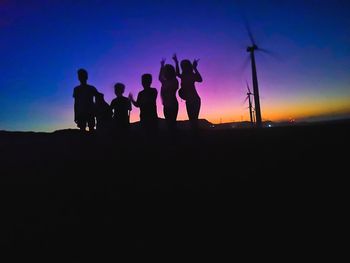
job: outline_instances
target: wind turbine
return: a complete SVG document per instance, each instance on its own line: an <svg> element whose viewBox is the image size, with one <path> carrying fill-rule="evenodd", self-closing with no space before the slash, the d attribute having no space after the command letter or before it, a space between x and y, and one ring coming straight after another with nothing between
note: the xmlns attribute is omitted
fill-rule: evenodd
<svg viewBox="0 0 350 263"><path fill-rule="evenodd" d="M252 73L253 93L254 97L255 111L256 123L257 127L261 127L262 125L262 119L260 105L260 101L258 83L257 72L256 68L255 53L257 51L261 51L266 53L270 53L270 52L264 49L258 47L255 41L249 26L247 22L246 24L246 28L251 42L251 46L248 46L246 50L249 54L250 52L251 68Z"/></svg>
<svg viewBox="0 0 350 263"><path fill-rule="evenodd" d="M246 102L248 99L249 106L250 120L253 125L254 122L254 110L252 105L251 96L255 94L251 93L248 83L249 82L246 82L247 86L247 96L244 102Z"/></svg>

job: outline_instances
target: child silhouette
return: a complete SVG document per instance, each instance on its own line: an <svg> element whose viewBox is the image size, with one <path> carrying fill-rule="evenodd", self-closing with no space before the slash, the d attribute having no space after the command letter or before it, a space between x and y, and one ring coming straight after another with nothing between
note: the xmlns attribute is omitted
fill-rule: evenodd
<svg viewBox="0 0 350 263"><path fill-rule="evenodd" d="M121 83L116 83L114 87L115 91L116 98L112 100L111 105L113 112L113 117L114 127L117 129L128 129L130 124L130 112L132 109L130 100L126 97L122 96L125 90L125 85Z"/></svg>
<svg viewBox="0 0 350 263"><path fill-rule="evenodd" d="M94 99L98 93L97 89L93 86L87 84L88 72L84 69L79 69L77 73L78 73L78 78L80 82L80 85L74 88L73 96L74 98L74 120L81 131L85 131L87 124L90 132L94 131L95 124L94 109Z"/></svg>
<svg viewBox="0 0 350 263"><path fill-rule="evenodd" d="M110 127L111 122L112 118L112 112L111 108L108 103L104 100L104 94L102 93L97 93L96 97L95 108L95 114L97 123L96 124L96 129L102 131L107 131Z"/></svg>
<svg viewBox="0 0 350 263"><path fill-rule="evenodd" d="M140 120L142 127L150 131L158 129L158 119L156 101L158 93L157 89L151 87L152 81L152 74L143 74L141 80L144 90L140 91L135 102L132 94L130 92L129 97L133 105L140 108Z"/></svg>

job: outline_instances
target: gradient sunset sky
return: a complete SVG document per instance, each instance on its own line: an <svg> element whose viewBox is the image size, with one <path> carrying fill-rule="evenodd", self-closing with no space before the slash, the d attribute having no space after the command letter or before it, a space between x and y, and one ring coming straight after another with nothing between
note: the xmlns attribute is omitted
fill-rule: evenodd
<svg viewBox="0 0 350 263"><path fill-rule="evenodd" d="M160 90L158 75L161 58L165 58L172 64L171 55L176 52L179 58L200 59L198 68L205 80L196 87L202 99L201 117L215 123L249 119L248 105L243 103L246 96L246 80L251 84L251 74L246 46L250 43L244 21L248 20L258 45L274 52L274 57L260 52L256 55L263 120L281 121L290 119L303 120L330 119L350 116L350 1L324 0L282 1L250 0L242 1L210 0L143 1L65 0L0 0L0 130L18 130L51 131L58 129L74 128L72 89L78 84L76 70L85 67L89 73L89 83L105 94L106 101L110 102L114 98L113 85L117 82L123 82L126 86L125 96L130 92L136 95L141 89L140 78L143 73L152 73L154 87ZM180 100L179 120L187 119L184 102ZM139 109L133 108L131 121L139 121ZM158 115L163 118L162 105L158 98Z"/></svg>

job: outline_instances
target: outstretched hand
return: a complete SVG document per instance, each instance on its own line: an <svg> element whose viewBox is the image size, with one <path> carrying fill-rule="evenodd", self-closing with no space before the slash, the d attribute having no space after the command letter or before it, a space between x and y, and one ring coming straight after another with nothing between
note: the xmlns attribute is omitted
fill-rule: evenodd
<svg viewBox="0 0 350 263"><path fill-rule="evenodd" d="M175 62L178 63L178 59L176 53L174 53L173 57L172 57Z"/></svg>
<svg viewBox="0 0 350 263"><path fill-rule="evenodd" d="M193 68L195 68L196 69L198 65L198 63L200 59L194 59L193 64Z"/></svg>
<svg viewBox="0 0 350 263"><path fill-rule="evenodd" d="M128 97L132 102L134 100L133 95L132 93L129 93Z"/></svg>
<svg viewBox="0 0 350 263"><path fill-rule="evenodd" d="M162 58L161 63L160 61L162 68L165 64L166 59L164 58Z"/></svg>

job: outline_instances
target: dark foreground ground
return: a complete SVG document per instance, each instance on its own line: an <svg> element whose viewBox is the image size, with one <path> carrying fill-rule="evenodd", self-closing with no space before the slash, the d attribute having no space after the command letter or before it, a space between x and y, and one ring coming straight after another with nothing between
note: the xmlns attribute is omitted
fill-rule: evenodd
<svg viewBox="0 0 350 263"><path fill-rule="evenodd" d="M12 258L23 257L28 260L43 258L47 262L80 262L88 259L104 263L108 257L112 261L126 255L130 258L136 256L147 260L161 255L164 262L179 256L182 260L192 260L190 256L180 257L188 252L196 258L212 256L216 259L224 255L233 259L243 254L247 259L252 256L271 259L306 258L305 252L313 258L317 255L324 255L338 239L333 236L344 233L341 223L347 213L346 191L349 172L349 121L303 126L256 129L204 130L197 136L183 130L175 136L163 133L153 138L143 136L138 132L119 138L111 138L107 136L85 136L74 130L51 133L14 133L0 132L0 147L1 169L0 183L1 205L1 231L0 242L2 249L15 249ZM336 249L343 249L339 243Z"/></svg>

